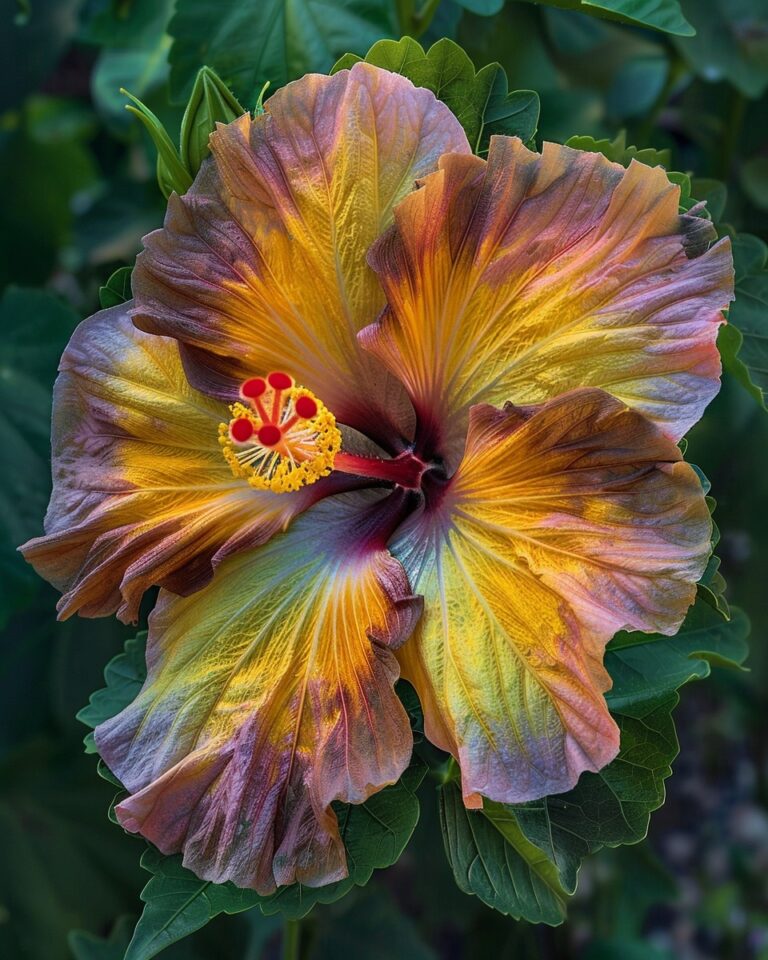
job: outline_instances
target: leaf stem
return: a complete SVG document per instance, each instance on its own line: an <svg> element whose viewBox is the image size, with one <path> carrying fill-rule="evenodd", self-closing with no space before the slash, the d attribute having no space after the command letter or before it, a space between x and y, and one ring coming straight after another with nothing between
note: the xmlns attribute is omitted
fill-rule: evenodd
<svg viewBox="0 0 768 960"><path fill-rule="evenodd" d="M286 919L284 923L283 932L282 960L299 960L300 955L301 933L301 925L299 920L292 920Z"/></svg>

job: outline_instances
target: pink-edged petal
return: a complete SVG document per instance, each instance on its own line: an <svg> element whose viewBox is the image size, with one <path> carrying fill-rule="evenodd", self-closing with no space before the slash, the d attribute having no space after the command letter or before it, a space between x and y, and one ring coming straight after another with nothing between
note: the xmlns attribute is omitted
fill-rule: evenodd
<svg viewBox="0 0 768 960"><path fill-rule="evenodd" d="M476 806L481 795L501 802L523 802L570 789L584 770L598 771L616 755L619 734L602 696L611 683L602 663L604 646L619 628L674 634L690 605L710 552L711 519L696 471L682 461L678 448L645 418L602 391L583 388L538 407L473 407L465 455L441 506L412 519L391 548L405 566L415 590L424 596L425 614L417 633L399 654L404 676L415 685L423 703L427 736L460 760L465 801Z"/></svg>
<svg viewBox="0 0 768 960"><path fill-rule="evenodd" d="M308 487L294 494L280 495L253 490L247 483L234 477L220 450L218 427L231 416L226 405L197 393L186 381L175 340L148 335L136 329L128 316L129 304L100 312L79 325L63 355L54 392L52 435L54 488L44 524L46 534L20 547L26 559L63 594L59 606L60 615L102 616L116 612L125 622L136 620L142 594L157 583L185 595L207 584L216 565L233 552L265 541L316 498L319 490Z"/></svg>
<svg viewBox="0 0 768 960"><path fill-rule="evenodd" d="M150 620L147 681L134 703L95 731L100 754L133 795L116 806L118 818L128 830L142 833L165 853L183 852L184 864L204 879L254 888L263 894L296 881L315 887L347 876L345 852L332 802L360 803L381 787L397 780L410 759L412 740L407 716L393 689L399 671L392 651L409 636L422 605L412 596L402 566L368 536L357 506L341 500L326 501L295 522L288 532L256 550L226 560L210 587L185 600L163 594Z"/></svg>
<svg viewBox="0 0 768 960"><path fill-rule="evenodd" d="M384 285L389 305L379 322L361 333L361 341L403 380L425 429L445 435L449 417L460 434L471 404L539 403L582 385L602 388L652 419L676 440L698 419L719 388L720 361L715 341L722 314L733 295L733 267L728 239L709 247L716 234L710 222L678 212L679 188L669 182L664 171L633 161L627 170L599 155L545 142L541 155L527 150L517 138L493 137L487 162L477 157L445 156L438 170L396 208L395 225L374 247L369 258Z"/></svg>
<svg viewBox="0 0 768 960"><path fill-rule="evenodd" d="M415 181L436 168L439 156L446 151L470 152L460 123L432 93L395 74L362 63L331 77L310 75L284 87L268 101L266 114L220 126L211 138L212 156L185 197L171 197L164 228L148 236L134 275L135 321L144 330L178 338L192 383L210 393L229 398L236 381L277 368L286 371L325 400L340 421L361 429L385 422L406 433L412 413L398 383L356 343L356 332L374 319L385 302L379 283L365 260L370 245L391 222L393 206L414 187Z"/></svg>

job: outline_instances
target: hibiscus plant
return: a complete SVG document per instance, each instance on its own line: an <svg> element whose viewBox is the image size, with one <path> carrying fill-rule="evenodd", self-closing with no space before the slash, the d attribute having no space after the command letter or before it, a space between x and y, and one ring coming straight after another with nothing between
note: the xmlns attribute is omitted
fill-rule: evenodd
<svg viewBox="0 0 768 960"><path fill-rule="evenodd" d="M101 288L102 309L78 325L61 357L52 405L53 488L42 534L20 547L25 559L60 592L59 617L113 617L138 627L79 717L89 727L86 748L118 791L109 816L131 835L150 879L126 959L145 960L225 912L285 920L285 956L310 955L296 924L317 905L335 902L403 855L425 802L439 814L445 853L458 888L514 920L553 925L563 921L582 860L598 849L642 840L678 748L671 715L682 683L744 661L748 619L725 603L708 480L686 457L686 435L719 391L723 363L762 402L741 349L733 283L750 243L720 224L688 174L671 171L668 155L621 139L550 142L538 138L539 98L530 90L511 91L499 64L477 65L450 39L423 45L407 37L376 42L365 56L345 54L329 72L277 77L244 106L212 67L203 66L188 94L179 143L138 96L125 100L156 144L158 184L168 204L163 223L144 236L141 252ZM626 22L641 4L593 5ZM641 24L674 33L672 22ZM406 14L430 19L429 5Z"/></svg>

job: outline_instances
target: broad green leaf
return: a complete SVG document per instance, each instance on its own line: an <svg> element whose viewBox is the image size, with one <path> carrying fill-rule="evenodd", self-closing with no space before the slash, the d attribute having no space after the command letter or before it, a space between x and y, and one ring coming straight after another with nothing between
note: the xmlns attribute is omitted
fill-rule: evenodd
<svg viewBox="0 0 768 960"><path fill-rule="evenodd" d="M164 33L173 8L173 0L97 0L86 12L86 18L81 28L79 37L84 42L107 48L130 48L139 49L151 45L157 36Z"/></svg>
<svg viewBox="0 0 768 960"><path fill-rule="evenodd" d="M171 42L167 34L159 34L149 46L125 49L103 49L92 74L91 87L92 95L97 108L115 123L122 123L124 116L124 103L122 91L126 87L132 90L136 97L145 97L164 83L168 75L168 53Z"/></svg>
<svg viewBox="0 0 768 960"><path fill-rule="evenodd" d="M134 700L140 690L146 677L145 655L146 649L146 631L127 640L123 651L111 660L107 665L104 672L105 686L92 694L87 705L77 713L77 719L93 730L101 723L113 717ZM91 732L85 737L86 753L97 753Z"/></svg>
<svg viewBox="0 0 768 960"><path fill-rule="evenodd" d="M132 267L125 266L119 268L112 273L105 284L99 288L99 296L100 308L105 309L126 302L131 298L131 281Z"/></svg>
<svg viewBox="0 0 768 960"><path fill-rule="evenodd" d="M748 97L759 98L768 87L768 8L764 0L682 0L683 9L696 31L696 35L683 41L675 41L679 52L699 76L708 81L727 80Z"/></svg>
<svg viewBox="0 0 768 960"><path fill-rule="evenodd" d="M738 234L732 239L735 274L735 300L729 309L729 323L721 329L718 343L726 370L734 376L763 408L767 410L766 399L768 392L768 247L760 238L747 234Z"/></svg>
<svg viewBox="0 0 768 960"><path fill-rule="evenodd" d="M610 160L626 167L634 159L649 166L661 166L668 168L671 162L671 158L669 149L658 150L651 148L640 148L626 144L626 131L621 131L613 140L605 139L597 140L589 136L574 136L566 141L566 145L583 151L601 153Z"/></svg>
<svg viewBox="0 0 768 960"><path fill-rule="evenodd" d="M481 154L487 152L490 137L496 134L520 137L524 142L530 142L535 135L539 114L539 99L534 91L509 91L505 72L498 63L489 64L477 71L466 53L453 41L446 39L439 40L427 52L413 39L406 37L399 41L383 40L375 44L364 57L365 61L409 78L415 85L429 89L452 110L463 126L473 150ZM348 68L362 58L348 53L334 65L332 72Z"/></svg>
<svg viewBox="0 0 768 960"><path fill-rule="evenodd" d="M182 866L180 856L167 857L151 847L142 854L141 866L153 875L140 894L145 906L123 960L149 960L167 947L201 928L220 913L233 914L247 910L256 905L259 899L254 891L242 890L230 884L220 885L200 880Z"/></svg>
<svg viewBox="0 0 768 960"><path fill-rule="evenodd" d="M49 463L51 392L59 356L78 319L73 310L46 291L10 287L6 289L0 302L0 328L3 332L3 349L0 361L0 442L5 463L14 467L5 471L0 496L0 624L38 588L38 577L17 552L17 546L42 532L42 523L50 490L50 470Z"/></svg>
<svg viewBox="0 0 768 960"><path fill-rule="evenodd" d="M746 639L749 633L749 621L743 612L735 608L730 621L726 621L707 604L698 601L691 609L678 634L673 637L621 632L609 643L605 663L614 685L606 696L611 713L639 719L669 699L681 685L691 680L708 677L712 664L741 665L747 654Z"/></svg>
<svg viewBox="0 0 768 960"><path fill-rule="evenodd" d="M391 0L221 0L214 4L207 0L178 0L169 31L174 40L170 55L172 95L179 101L186 101L199 68L207 64L231 87L241 102L251 107L265 81L270 81L275 89L308 72L327 72L336 59L347 50L364 52L378 39L395 31Z"/></svg>
<svg viewBox="0 0 768 960"><path fill-rule="evenodd" d="M191 95L183 116L180 134L180 149L181 161L193 178L209 152L208 142L210 135L215 129L216 123L228 123L243 115L246 111L215 72L208 67L202 67L198 73Z"/></svg>
<svg viewBox="0 0 768 960"><path fill-rule="evenodd" d="M621 732L621 751L614 761L598 773L584 773L573 791L520 805L505 805L486 801L482 811L465 811L455 782L441 787L441 811L446 849L458 886L504 913L534 922L557 923L563 920L568 896L575 889L578 866L584 857L600 847L637 842L645 836L651 812L663 804L665 780L678 749L671 713L678 700L677 688L690 680L707 676L713 663L739 665L746 655L747 618L738 610L727 623L707 604L696 603L676 637L622 633L609 644L605 663L614 683L606 698Z"/></svg>
<svg viewBox="0 0 768 960"><path fill-rule="evenodd" d="M566 894L559 881L556 869L541 851L526 839L516 827L517 842L513 843L498 830L484 813L467 810L463 803L460 790L456 783L450 781L439 789L440 818L446 854L457 884L465 893L478 896L487 905L506 915L536 923L557 924L564 919Z"/></svg>
<svg viewBox="0 0 768 960"><path fill-rule="evenodd" d="M684 15L679 0L528 0L528 2L543 3L561 9L578 11L586 14L633 25L648 27L662 32L686 38L694 35L695 29Z"/></svg>

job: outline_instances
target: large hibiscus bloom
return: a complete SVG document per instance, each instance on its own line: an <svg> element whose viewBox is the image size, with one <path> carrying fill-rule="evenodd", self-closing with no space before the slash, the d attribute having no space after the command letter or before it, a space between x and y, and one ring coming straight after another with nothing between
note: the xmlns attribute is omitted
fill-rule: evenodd
<svg viewBox="0 0 768 960"><path fill-rule="evenodd" d="M520 802L569 789L584 770L598 770L616 755L619 735L605 705L604 645L619 628L674 634L691 603L710 550L710 518L699 481L676 444L718 390L717 330L733 291L730 250L704 219L678 215L678 192L662 171L634 162L626 170L601 156L547 143L539 155L514 138L494 138L486 160L472 155L458 120L429 92L363 63L332 77L308 76L275 94L265 115L220 126L211 139L212 155L185 197L171 196L164 228L147 237L133 276L134 303L99 313L79 326L62 359L54 410L54 490L43 536L23 547L26 557L63 592L59 613L135 619L146 588L162 587L149 625L147 682L132 705L96 730L97 748L131 794L116 807L119 820L211 881L231 880L264 893L296 880L315 886L344 877L347 865L332 802L359 802L399 777L411 756L410 724L393 688L401 672L422 698L427 736L459 761L465 803Z"/></svg>

